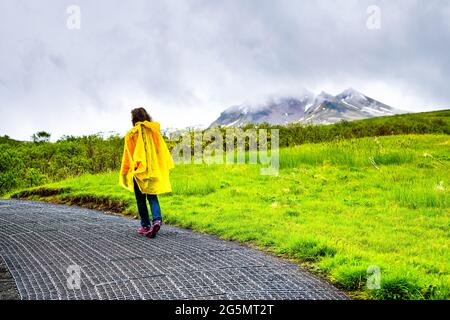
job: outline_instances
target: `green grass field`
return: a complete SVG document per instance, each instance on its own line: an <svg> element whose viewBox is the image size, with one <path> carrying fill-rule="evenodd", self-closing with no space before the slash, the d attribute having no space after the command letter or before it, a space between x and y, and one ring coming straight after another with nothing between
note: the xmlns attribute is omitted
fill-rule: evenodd
<svg viewBox="0 0 450 320"><path fill-rule="evenodd" d="M379 299L450 299L450 258L449 187L450 135L403 135L395 136L358 139L316 144L308 144L280 150L280 173L278 177L259 175L259 165L178 165L171 174L174 193L160 197L165 222L199 231L215 234L227 239L249 242L258 247L295 260L312 271L326 278L356 297ZM75 203L80 202L92 203L115 204L125 214L136 215L137 211L133 194L118 186L118 172L83 176L8 195ZM369 289L366 285L370 266L380 267L381 285L380 289Z"/></svg>

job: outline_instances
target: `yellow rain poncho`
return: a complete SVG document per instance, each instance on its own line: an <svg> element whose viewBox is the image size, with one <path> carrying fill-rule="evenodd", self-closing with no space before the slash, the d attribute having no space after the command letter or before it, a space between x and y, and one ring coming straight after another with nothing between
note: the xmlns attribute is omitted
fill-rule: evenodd
<svg viewBox="0 0 450 320"><path fill-rule="evenodd" d="M156 122L142 121L144 122L137 122L135 126L127 133L124 139L124 148L121 167L120 184L122 186L130 191L134 191L134 187L133 178L136 178L137 183L142 193L147 194L159 194L173 191L172 190L169 178L169 170L174 167L174 162L165 142L160 133L160 124Z"/></svg>

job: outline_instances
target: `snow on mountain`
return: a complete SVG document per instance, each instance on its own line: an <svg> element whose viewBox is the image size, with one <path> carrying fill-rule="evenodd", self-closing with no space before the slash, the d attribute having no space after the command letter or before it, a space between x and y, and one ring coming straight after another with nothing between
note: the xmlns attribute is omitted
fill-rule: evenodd
<svg viewBox="0 0 450 320"><path fill-rule="evenodd" d="M314 96L310 93L306 93L298 97L280 97L268 99L263 103L258 105L234 105L222 112L218 119L211 124L210 128L219 126L232 127L242 126L251 123L257 124L266 122L272 124L287 124L296 121L303 116L307 106L312 104Z"/></svg>
<svg viewBox="0 0 450 320"><path fill-rule="evenodd" d="M356 90L351 88L350 88L335 96L324 93L321 93L315 100L315 104L305 113L304 117L300 118L297 122L320 124L324 124L335 123L344 120L348 121L383 116L405 113L404 111L396 109L364 95Z"/></svg>
<svg viewBox="0 0 450 320"><path fill-rule="evenodd" d="M335 96L322 91L317 97L307 91L299 97L280 97L276 99L271 99L260 105L240 105L232 106L221 113L221 115L210 126L210 128L219 126L232 127L242 126L249 123L256 124L266 122L272 124L305 123L322 124L330 124L345 120L349 121L354 120L405 113L405 111L398 110L362 94L354 89L350 88Z"/></svg>

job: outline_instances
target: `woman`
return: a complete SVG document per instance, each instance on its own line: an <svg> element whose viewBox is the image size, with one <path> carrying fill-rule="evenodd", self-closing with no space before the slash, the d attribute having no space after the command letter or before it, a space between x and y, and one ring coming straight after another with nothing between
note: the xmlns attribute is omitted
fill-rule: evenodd
<svg viewBox="0 0 450 320"><path fill-rule="evenodd" d="M141 226L138 230L139 233L154 239L162 224L162 220L161 211L157 195L172 191L169 176L169 170L174 167L174 163L166 144L160 133L160 123L154 122L144 108L136 108L131 111L133 128L127 133L124 139L124 148L121 167L120 184L125 188L132 192L134 191L138 209L141 220ZM152 223L150 222L146 199L149 201L152 217Z"/></svg>

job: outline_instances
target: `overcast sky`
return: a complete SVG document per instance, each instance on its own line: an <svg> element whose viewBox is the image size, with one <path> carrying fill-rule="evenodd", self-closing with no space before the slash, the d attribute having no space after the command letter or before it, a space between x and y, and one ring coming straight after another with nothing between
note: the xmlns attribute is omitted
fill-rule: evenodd
<svg viewBox="0 0 450 320"><path fill-rule="evenodd" d="M130 108L143 105L163 127L183 127L200 124L208 125L228 106L239 103L257 101L269 95L297 95L305 88L317 94L322 90L335 95L350 86L371 97L396 108L414 111L450 108L450 1L415 0L393 1L331 0L327 1L197 0L64 1L60 0L0 0L0 134L26 140L37 130L50 131L53 141L64 134L80 135L112 130L123 134L130 128ZM68 5L79 5L81 29L68 29ZM377 5L381 10L380 30L367 28L367 21L375 16L366 10L369 5Z"/></svg>

